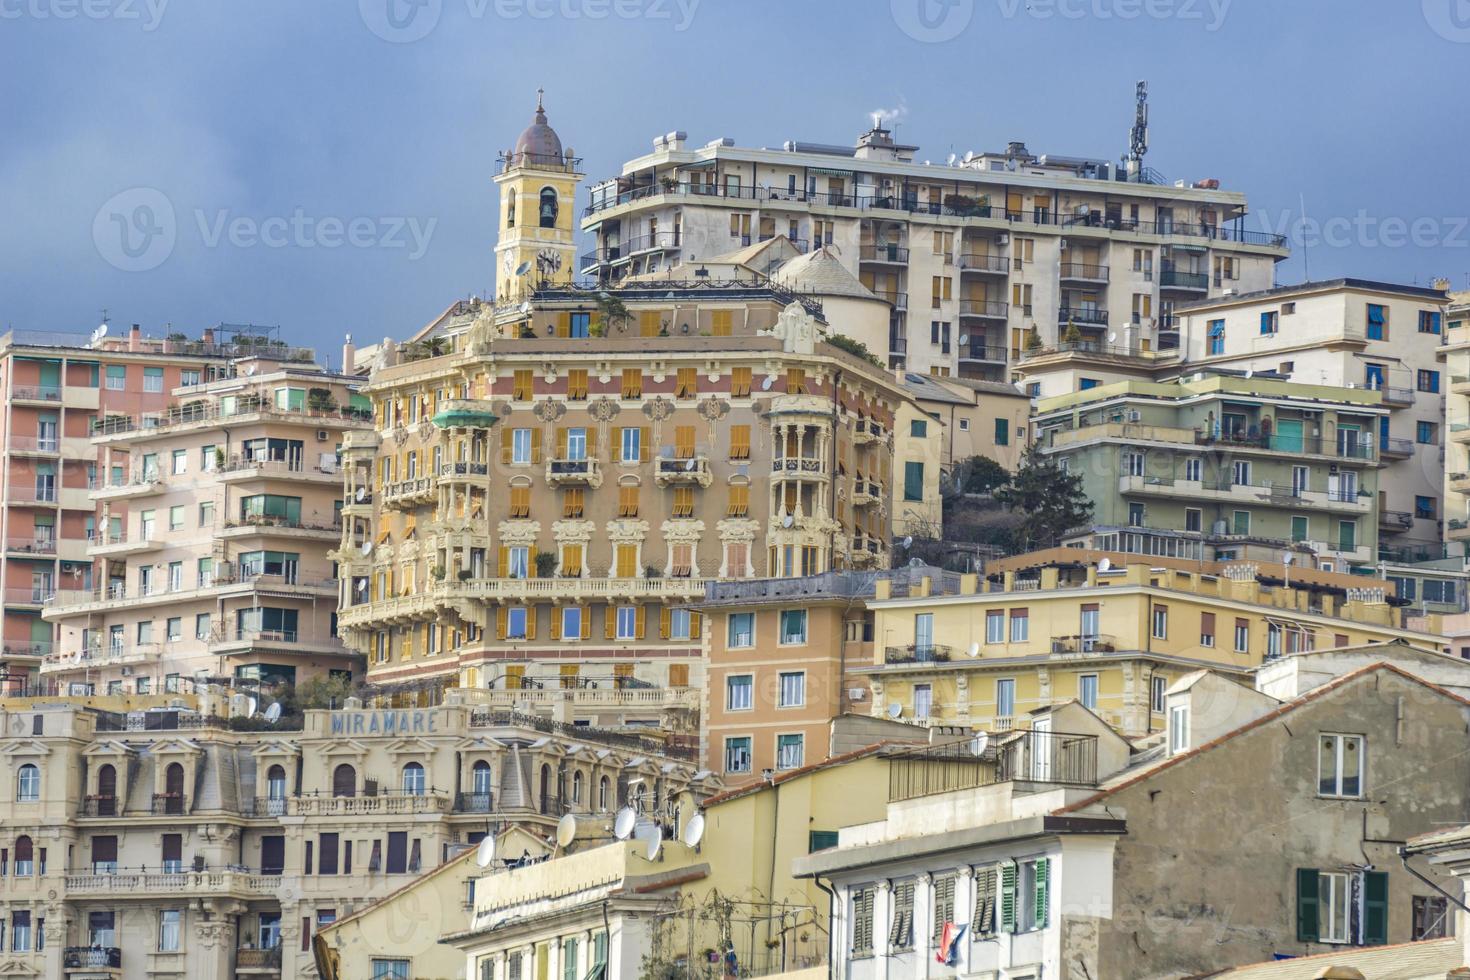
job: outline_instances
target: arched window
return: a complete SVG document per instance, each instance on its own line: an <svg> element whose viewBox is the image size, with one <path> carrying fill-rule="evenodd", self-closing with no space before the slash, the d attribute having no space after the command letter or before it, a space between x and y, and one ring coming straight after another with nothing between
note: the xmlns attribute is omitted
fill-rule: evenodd
<svg viewBox="0 0 1470 980"><path fill-rule="evenodd" d="M404 766L402 774L402 784L403 792L408 795L423 795L425 791L425 772L423 766L416 762L411 762Z"/></svg>
<svg viewBox="0 0 1470 980"><path fill-rule="evenodd" d="M609 808L609 781L608 777L604 775L599 779L597 808L599 812L607 812Z"/></svg>
<svg viewBox="0 0 1470 980"><path fill-rule="evenodd" d="M513 188L508 191L507 199L508 203L507 214L507 228L514 227L516 223L516 211L517 197L516 190Z"/></svg>
<svg viewBox="0 0 1470 980"><path fill-rule="evenodd" d="M97 793L95 812L97 816L115 816L117 811L116 794L116 771L114 766L110 764L104 764L98 770Z"/></svg>
<svg viewBox="0 0 1470 980"><path fill-rule="evenodd" d="M25 764L20 767L17 778L17 801L22 802L35 802L39 800L40 792L40 775L38 767L33 764Z"/></svg>
<svg viewBox="0 0 1470 980"><path fill-rule="evenodd" d="M551 771L549 765L543 764L540 771L539 794L539 812L546 814L550 812L550 789Z"/></svg>
<svg viewBox="0 0 1470 980"><path fill-rule="evenodd" d="M345 763L337 766L333 775L332 793L334 797L352 797L356 795L356 775L354 767Z"/></svg>
<svg viewBox="0 0 1470 980"><path fill-rule="evenodd" d="M489 763L483 760L477 760L472 767L472 793L477 797L484 797L487 801L492 791L492 771Z"/></svg>
<svg viewBox="0 0 1470 980"><path fill-rule="evenodd" d="M168 765L165 771L165 790L163 811L167 814L182 814L184 810L184 767L179 763L175 762Z"/></svg>
<svg viewBox="0 0 1470 980"><path fill-rule="evenodd" d="M541 228L556 228L558 208L558 200L556 191L550 187L545 187L540 191L539 224Z"/></svg>
<svg viewBox="0 0 1470 980"><path fill-rule="evenodd" d="M284 768L279 765L272 765L269 769L267 775L267 789L266 814L274 816L279 816L285 813L287 789L286 774Z"/></svg>
<svg viewBox="0 0 1470 980"><path fill-rule="evenodd" d="M15 840L15 874L19 876L30 876L34 873L33 850L33 844L30 837L22 835Z"/></svg>
<svg viewBox="0 0 1470 980"><path fill-rule="evenodd" d="M582 801L583 787L583 774L580 770L574 771L572 782L572 803L580 805Z"/></svg>

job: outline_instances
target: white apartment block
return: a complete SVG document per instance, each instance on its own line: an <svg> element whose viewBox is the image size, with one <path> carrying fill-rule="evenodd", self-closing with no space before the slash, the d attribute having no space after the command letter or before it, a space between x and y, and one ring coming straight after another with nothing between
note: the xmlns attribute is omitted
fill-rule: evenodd
<svg viewBox="0 0 1470 980"><path fill-rule="evenodd" d="M1443 354L1445 290L1353 279L1335 279L1201 301L1180 309L1180 359L1171 369L1186 376L1197 366L1278 375L1299 384L1378 389L1389 412L1372 436L1386 465L1379 475L1379 561L1409 563L1441 558L1445 516L1445 396L1451 386Z"/></svg>
<svg viewBox="0 0 1470 980"><path fill-rule="evenodd" d="M777 148L738 147L725 138L691 149L682 131L655 138L653 152L625 163L619 176L594 185L581 224L596 246L579 260L578 272L608 281L717 258L761 240L784 235L802 251L828 245L856 277L891 306L887 360L910 371L1006 381L1034 329L1044 344L1055 344L1073 324L1084 340L1131 349L1173 348L1178 342L1176 308L1187 302L1270 288L1275 264L1288 254L1284 237L1247 229L1247 198L1212 179L1166 184L1149 169L1129 180L1108 161L1031 154L1022 143L940 165L916 159L916 147L896 144L887 130L874 127L852 148L790 141Z"/></svg>
<svg viewBox="0 0 1470 980"><path fill-rule="evenodd" d="M1470 539L1470 396L1470 339L1470 290L1447 295L1443 353L1449 393L1446 397L1444 422L1446 455L1442 472L1447 541L1460 542Z"/></svg>
<svg viewBox="0 0 1470 980"><path fill-rule="evenodd" d="M67 694L162 695L189 692L199 677L230 678L243 682L292 684L332 672L350 675L357 658L336 638L337 573L328 553L340 541L341 479L338 455L346 432L371 428L371 412L356 391L358 380L325 372L312 363L258 357L236 361L229 376L174 391L173 407L149 414L107 414L92 426L101 480L90 496L99 503L99 530L87 551L96 564L92 588L65 581L46 604L42 616L57 627L57 648L42 661L41 674Z"/></svg>

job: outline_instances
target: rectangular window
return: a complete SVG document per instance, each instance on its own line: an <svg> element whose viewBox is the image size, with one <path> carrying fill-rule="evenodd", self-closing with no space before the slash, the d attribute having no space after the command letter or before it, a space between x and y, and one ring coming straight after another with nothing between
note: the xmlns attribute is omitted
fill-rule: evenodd
<svg viewBox="0 0 1470 980"><path fill-rule="evenodd" d="M870 886L856 889L851 892L852 941L851 951L854 957L872 956L873 950L873 941L876 888Z"/></svg>
<svg viewBox="0 0 1470 980"><path fill-rule="evenodd" d="M753 637L755 613L751 612L729 614L727 628L727 649L742 648L748 648L754 646Z"/></svg>
<svg viewBox="0 0 1470 980"><path fill-rule="evenodd" d="M731 373L731 397L749 397L752 386L752 369L748 367L734 367Z"/></svg>
<svg viewBox="0 0 1470 980"><path fill-rule="evenodd" d="M1150 677L1150 704L1152 713L1163 713L1165 706L1165 698L1168 682L1167 677L1156 675Z"/></svg>
<svg viewBox="0 0 1470 980"><path fill-rule="evenodd" d="M1084 674L1079 676L1078 699L1082 705L1090 710L1096 710L1098 697L1098 674Z"/></svg>
<svg viewBox="0 0 1470 980"><path fill-rule="evenodd" d="M621 398L626 399L638 399L642 397L642 371L638 368L626 368L622 370L621 383Z"/></svg>
<svg viewBox="0 0 1470 980"><path fill-rule="evenodd" d="M927 420L916 419L911 421L910 428L910 436L914 438L925 438L927 434Z"/></svg>
<svg viewBox="0 0 1470 980"><path fill-rule="evenodd" d="M372 972L369 980L409 980L411 962L407 959L386 959L374 957L370 962Z"/></svg>
<svg viewBox="0 0 1470 980"><path fill-rule="evenodd" d="M1415 941L1444 938L1448 935L1448 900L1442 896L1429 896L1415 895L1412 902L1411 940Z"/></svg>
<svg viewBox="0 0 1470 980"><path fill-rule="evenodd" d="M1326 797L1338 797L1357 798L1363 795L1364 738L1360 735L1322 734L1319 743L1319 795Z"/></svg>
<svg viewBox="0 0 1470 980"><path fill-rule="evenodd" d="M890 890L891 901L889 947L891 952L909 950L913 948L915 883L911 881L895 883Z"/></svg>
<svg viewBox="0 0 1470 980"><path fill-rule="evenodd" d="M1250 634L1249 621L1245 619L1236 618L1234 629L1234 651L1242 653L1249 652L1249 638Z"/></svg>
<svg viewBox="0 0 1470 980"><path fill-rule="evenodd" d="M1200 645L1204 647L1215 647L1215 613L1201 612Z"/></svg>
<svg viewBox="0 0 1470 980"><path fill-rule="evenodd" d="M1005 614L1003 610L989 610L986 614L986 644L1000 644L1005 642Z"/></svg>
<svg viewBox="0 0 1470 980"><path fill-rule="evenodd" d="M804 763L804 734L779 734L776 739L777 759L777 768L781 770L790 770L800 768Z"/></svg>
<svg viewBox="0 0 1470 980"><path fill-rule="evenodd" d="M532 369L518 369L513 372L512 399L520 401L532 399L534 384L534 373Z"/></svg>
<svg viewBox="0 0 1470 980"><path fill-rule="evenodd" d="M1184 705L1178 705L1169 710L1168 729L1168 736L1170 752L1175 753L1184 751L1188 748L1189 740L1189 720L1188 707Z"/></svg>
<svg viewBox="0 0 1470 980"><path fill-rule="evenodd" d="M738 711L749 710L753 708L753 675L747 674L727 675L726 682L726 711Z"/></svg>
<svg viewBox="0 0 1470 980"><path fill-rule="evenodd" d="M1438 371L1421 369L1416 372L1417 388L1419 392L1438 393L1440 389L1440 375Z"/></svg>
<svg viewBox="0 0 1470 980"><path fill-rule="evenodd" d="M583 609L578 606L564 606L561 610L561 639L566 640L581 639L583 632Z"/></svg>
<svg viewBox="0 0 1470 980"><path fill-rule="evenodd" d="M1010 613L1010 642L1015 643L1027 642L1029 638L1029 613L1027 609L1012 609Z"/></svg>
<svg viewBox="0 0 1470 980"><path fill-rule="evenodd" d="M1367 304L1367 313L1366 336L1368 340L1384 341L1388 336L1388 329L1387 310L1385 306L1377 304Z"/></svg>
<svg viewBox="0 0 1470 980"><path fill-rule="evenodd" d="M1431 445L1437 443L1437 431L1438 427L1435 422L1421 420L1416 423L1416 441L1420 444L1426 444Z"/></svg>
<svg viewBox="0 0 1470 980"><path fill-rule="evenodd" d="M1225 351L1225 321L1221 319L1208 321L1207 328L1207 355L1223 355Z"/></svg>
<svg viewBox="0 0 1470 980"><path fill-rule="evenodd" d="M904 501L922 501L924 497L924 462L907 461L904 465Z"/></svg>
<svg viewBox="0 0 1470 980"><path fill-rule="evenodd" d="M1279 322L1279 311L1263 311L1260 315L1260 335L1273 335L1277 333Z"/></svg>
<svg viewBox="0 0 1470 980"><path fill-rule="evenodd" d="M731 773L750 773L752 765L751 739L748 735L739 737L729 737L725 739L725 771Z"/></svg>
<svg viewBox="0 0 1470 980"><path fill-rule="evenodd" d="M1015 680L1010 678L1003 678L996 681L996 702L995 715L999 718L1011 718L1015 712Z"/></svg>
<svg viewBox="0 0 1470 980"><path fill-rule="evenodd" d="M1009 445L1009 436L1010 428L1008 419L998 418L994 420L994 443L998 446L1004 446ZM965 419L960 421L964 423Z"/></svg>
<svg viewBox="0 0 1470 980"><path fill-rule="evenodd" d="M106 370L106 389L120 391L125 390L127 367L123 365L107 365Z"/></svg>
<svg viewBox="0 0 1470 980"><path fill-rule="evenodd" d="M783 645L798 645L807 643L807 610L800 610L787 609L780 612L780 625L779 642Z"/></svg>
<svg viewBox="0 0 1470 980"><path fill-rule="evenodd" d="M1154 605L1152 611L1152 637L1158 639L1167 639L1168 623L1168 607L1163 605Z"/></svg>
<svg viewBox="0 0 1470 980"><path fill-rule="evenodd" d="M799 707L805 705L805 672L797 671L795 672L781 672L779 676L779 707Z"/></svg>

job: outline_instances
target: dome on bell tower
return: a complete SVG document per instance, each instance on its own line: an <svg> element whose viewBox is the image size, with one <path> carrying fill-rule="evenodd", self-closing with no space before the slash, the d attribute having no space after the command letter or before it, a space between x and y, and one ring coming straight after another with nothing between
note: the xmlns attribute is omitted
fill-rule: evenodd
<svg viewBox="0 0 1470 980"><path fill-rule="evenodd" d="M519 136L514 146L513 155L516 162L522 165L561 163L563 158L563 150L561 141L555 130L549 126L542 102L543 91L538 89L538 99L535 114L532 122Z"/></svg>

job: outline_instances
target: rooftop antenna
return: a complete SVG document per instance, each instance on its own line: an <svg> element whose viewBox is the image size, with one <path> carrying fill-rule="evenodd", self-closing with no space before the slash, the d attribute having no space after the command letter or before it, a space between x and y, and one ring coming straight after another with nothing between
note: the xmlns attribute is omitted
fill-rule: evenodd
<svg viewBox="0 0 1470 980"><path fill-rule="evenodd" d="M1135 121L1129 136L1129 152L1125 159L1126 174L1129 182L1138 182L1142 174L1144 157L1148 149L1148 84L1146 80L1141 80L1136 83L1136 108Z"/></svg>

